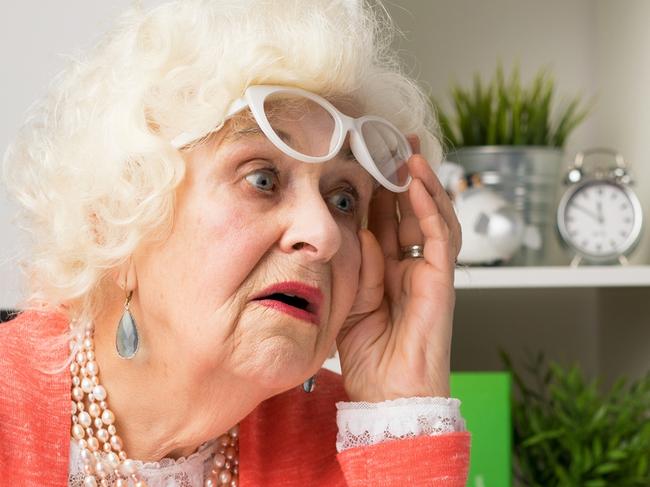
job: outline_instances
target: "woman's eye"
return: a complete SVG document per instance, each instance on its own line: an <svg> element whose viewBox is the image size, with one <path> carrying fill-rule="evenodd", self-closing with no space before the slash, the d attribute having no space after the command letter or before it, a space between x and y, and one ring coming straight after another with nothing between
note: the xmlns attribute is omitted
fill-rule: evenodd
<svg viewBox="0 0 650 487"><path fill-rule="evenodd" d="M334 206L340 211L347 214L352 214L356 211L357 200L356 196L349 191L341 191L336 193L330 197L330 203Z"/></svg>
<svg viewBox="0 0 650 487"><path fill-rule="evenodd" d="M267 169L263 170L258 170L246 175L245 179L253 186L257 189L267 192L273 191L276 187L277 175L274 171Z"/></svg>

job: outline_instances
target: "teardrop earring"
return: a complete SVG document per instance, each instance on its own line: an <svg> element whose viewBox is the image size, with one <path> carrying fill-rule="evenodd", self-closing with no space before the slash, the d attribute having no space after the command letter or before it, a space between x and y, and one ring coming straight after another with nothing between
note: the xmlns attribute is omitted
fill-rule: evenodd
<svg viewBox="0 0 650 487"><path fill-rule="evenodd" d="M303 383L303 391L306 393L312 393L315 388L315 376L312 376Z"/></svg>
<svg viewBox="0 0 650 487"><path fill-rule="evenodd" d="M127 359L132 359L138 351L139 343L139 337L136 322L130 311L129 306L133 293L131 290L126 298L124 306L124 311L117 328L116 337L116 350L120 357Z"/></svg>

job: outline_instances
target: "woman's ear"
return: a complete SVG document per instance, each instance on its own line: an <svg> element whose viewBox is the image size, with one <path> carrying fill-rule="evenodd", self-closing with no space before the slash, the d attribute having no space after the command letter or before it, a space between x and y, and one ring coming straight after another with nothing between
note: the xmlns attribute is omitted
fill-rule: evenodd
<svg viewBox="0 0 650 487"><path fill-rule="evenodd" d="M129 258L126 262L114 270L113 275L113 279L116 285L126 293L129 293L137 288L137 275L134 262L132 258Z"/></svg>

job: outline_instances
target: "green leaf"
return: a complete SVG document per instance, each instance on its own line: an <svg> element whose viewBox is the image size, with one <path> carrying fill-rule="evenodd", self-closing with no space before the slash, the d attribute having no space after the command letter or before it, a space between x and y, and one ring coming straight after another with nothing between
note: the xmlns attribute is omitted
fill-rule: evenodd
<svg viewBox="0 0 650 487"><path fill-rule="evenodd" d="M522 444L524 448L533 446L547 440L562 437L566 432L562 429L557 429L559 430L547 431L543 432L529 438L525 440Z"/></svg>
<svg viewBox="0 0 650 487"><path fill-rule="evenodd" d="M610 462L606 462L596 467L594 470L595 473L600 475L607 474L618 471L620 469L620 465L618 463Z"/></svg>
<svg viewBox="0 0 650 487"><path fill-rule="evenodd" d="M515 65L507 83L502 65L499 62L492 80L485 82L478 74L474 75L472 88L466 89L457 84L451 87L451 98L454 114L439 113L439 118L445 139L457 147L483 145L541 145L562 147L573 130L584 121L591 109L590 105L583 107L579 98L573 100L555 116L551 116L555 97L555 82L546 69L540 70L528 87L523 86L519 72L519 67Z"/></svg>
<svg viewBox="0 0 650 487"><path fill-rule="evenodd" d="M584 473L588 472L593 468L594 464L597 460L595 460L596 455L589 448L585 447L583 456L584 458L582 473Z"/></svg>
<svg viewBox="0 0 650 487"><path fill-rule="evenodd" d="M589 480L584 483L584 487L608 487L608 483L604 480L600 479L596 479L592 480Z"/></svg>
<svg viewBox="0 0 650 487"><path fill-rule="evenodd" d="M603 454L603 447L601 439L599 437L595 437L592 443L592 447L593 457L594 462L600 462L602 458Z"/></svg>
<svg viewBox="0 0 650 487"><path fill-rule="evenodd" d="M571 481L571 477L565 467L559 464L554 464L553 469L558 480L560 485L573 485L573 482Z"/></svg>
<svg viewBox="0 0 650 487"><path fill-rule="evenodd" d="M512 398L513 443L516 475L522 485L535 486L585 486L650 487L650 422L648 416L650 409L650 374L628 386L624 380L618 380L609 392L600 392L598 377L586 379L578 365L568 368L556 363L547 364L541 355L524 365L526 372L526 381L506 352L501 351L502 361L511 372L518 389Z"/></svg>
<svg viewBox="0 0 650 487"><path fill-rule="evenodd" d="M458 146L458 141L454 132L453 125L445 111L440 106L440 104L435 101L435 99L431 98L430 103L433 111L436 115L439 123L442 136L442 143L445 148L454 148Z"/></svg>
<svg viewBox="0 0 650 487"><path fill-rule="evenodd" d="M522 97L518 67L513 71L510 86L510 90L512 102L512 145L523 145L522 128Z"/></svg>
<svg viewBox="0 0 650 487"><path fill-rule="evenodd" d="M636 471L637 476L642 477L646 476L648 472L648 456L644 456L646 455L640 457L637 464Z"/></svg>
<svg viewBox="0 0 650 487"><path fill-rule="evenodd" d="M620 461L626 459L628 455L624 450L620 450L616 449L618 450L611 450L607 452L607 458L614 461Z"/></svg>

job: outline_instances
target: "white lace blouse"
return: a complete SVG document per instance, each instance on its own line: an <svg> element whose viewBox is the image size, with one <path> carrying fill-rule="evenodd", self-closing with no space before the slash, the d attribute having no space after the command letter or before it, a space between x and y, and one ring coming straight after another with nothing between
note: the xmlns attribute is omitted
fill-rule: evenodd
<svg viewBox="0 0 650 487"><path fill-rule="evenodd" d="M414 397L386 401L378 403L358 402L336 402L338 431L336 445L338 452L355 447L372 445L385 441L408 438L424 435L434 435L452 432L465 431L465 423L460 414L460 400L435 397L423 398ZM147 482L150 487L201 487L211 470L211 461L216 449L216 441L211 441L201 446L198 451L186 458L175 459L163 459L158 462L138 463L139 473ZM69 487L83 487L83 463L77 443L72 440L70 452Z"/></svg>

